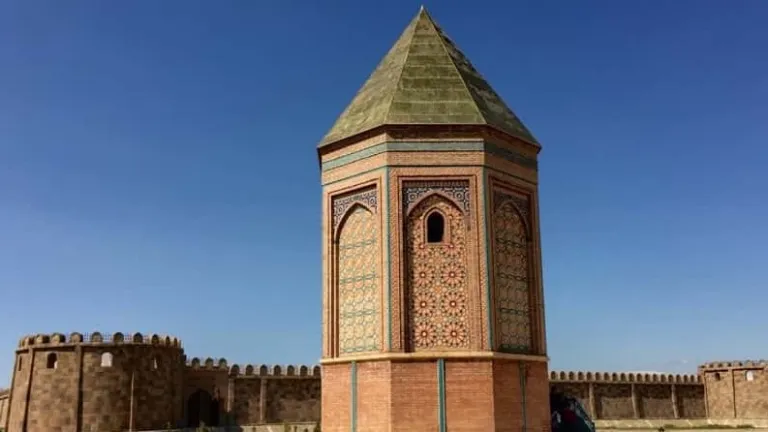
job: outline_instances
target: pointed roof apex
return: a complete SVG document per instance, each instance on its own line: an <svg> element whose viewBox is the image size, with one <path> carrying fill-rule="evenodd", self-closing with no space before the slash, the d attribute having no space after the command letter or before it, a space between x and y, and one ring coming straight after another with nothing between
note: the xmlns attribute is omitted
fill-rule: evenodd
<svg viewBox="0 0 768 432"><path fill-rule="evenodd" d="M539 147L535 138L471 64L467 58L433 20L422 4L418 13L411 21L392 48L388 52L318 146L323 147L385 125L442 125L449 126L482 125L490 127Z"/></svg>

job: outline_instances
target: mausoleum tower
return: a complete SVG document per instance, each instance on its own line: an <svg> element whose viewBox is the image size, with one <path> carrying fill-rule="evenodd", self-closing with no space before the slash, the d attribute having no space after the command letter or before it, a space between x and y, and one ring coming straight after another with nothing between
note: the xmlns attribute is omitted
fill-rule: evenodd
<svg viewBox="0 0 768 432"><path fill-rule="evenodd" d="M537 159L541 146L424 9L420 10L319 145L323 190L323 342L322 425L324 432L347 431L508 431L549 430L547 357L544 321L538 208Z"/></svg>

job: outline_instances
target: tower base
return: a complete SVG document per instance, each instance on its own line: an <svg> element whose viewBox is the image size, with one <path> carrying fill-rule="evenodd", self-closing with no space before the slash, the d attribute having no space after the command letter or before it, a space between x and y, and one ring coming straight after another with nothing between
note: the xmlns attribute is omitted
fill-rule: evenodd
<svg viewBox="0 0 768 432"><path fill-rule="evenodd" d="M422 432L430 432L549 431L551 427L549 404L549 384L546 358L532 357L528 360L503 356L498 358L458 359L418 359L409 357L327 364L323 366L322 393L322 431L327 432Z"/></svg>

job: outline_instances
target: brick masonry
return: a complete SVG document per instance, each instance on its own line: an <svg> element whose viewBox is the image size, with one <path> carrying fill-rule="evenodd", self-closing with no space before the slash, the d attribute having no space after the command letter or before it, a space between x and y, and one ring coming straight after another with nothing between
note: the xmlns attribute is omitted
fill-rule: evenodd
<svg viewBox="0 0 768 432"><path fill-rule="evenodd" d="M0 389L0 428L3 428L5 426L8 414L9 408L9 402L10 390L6 389Z"/></svg>
<svg viewBox="0 0 768 432"><path fill-rule="evenodd" d="M189 424L189 399L200 390L218 400L220 425L228 421L242 425L269 424L288 422L316 422L321 420L321 403L329 408L322 424L328 430L351 430L353 400L358 431L377 430L393 418L392 430L407 430L412 427L434 430L439 414L437 361L358 361L354 378L350 363L324 365L321 380L319 367L291 366L229 366L223 361L193 359L187 362L180 344L152 344L151 337L145 342L51 342L52 337L44 335L24 341L16 353L11 389L0 391L0 426L11 432L20 431L26 415L27 431L81 431L128 430L132 420L136 430ZM526 417L528 430L545 430L547 425L532 420L546 418L536 410L548 410L548 388L554 387L578 398L596 420L751 420L768 418L768 363L755 362L710 363L699 368L699 375L684 376L617 373L551 372L548 377L545 363L505 361L447 359L443 360L446 423L454 430L520 430ZM488 405L502 406L482 425L466 423L468 418L479 418ZM113 354L111 367L101 366L104 353ZM56 354L55 368L49 368L50 354Z"/></svg>
<svg viewBox="0 0 768 432"><path fill-rule="evenodd" d="M706 401L709 417L725 419L731 418L748 419L761 419L768 418L768 362L764 361L754 362L748 361L746 362L718 362L702 365L699 369L699 373L702 377L706 391Z"/></svg>

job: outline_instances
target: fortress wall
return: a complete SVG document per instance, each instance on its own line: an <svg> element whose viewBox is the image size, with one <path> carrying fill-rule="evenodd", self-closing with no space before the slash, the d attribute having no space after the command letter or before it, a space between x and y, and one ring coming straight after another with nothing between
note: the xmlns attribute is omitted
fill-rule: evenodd
<svg viewBox="0 0 768 432"><path fill-rule="evenodd" d="M0 428L4 428L7 420L9 408L10 408L9 404L9 400L10 390L6 389L0 389Z"/></svg>
<svg viewBox="0 0 768 432"><path fill-rule="evenodd" d="M551 371L550 376L550 386L578 399L589 412L593 419L600 420L705 418L706 414L703 381L696 375L672 375L650 374L615 373L567 372Z"/></svg>
<svg viewBox="0 0 768 432"><path fill-rule="evenodd" d="M320 416L320 366L313 367L289 365L285 366L277 365L271 366L263 365L227 366L226 360L216 361L210 358L204 361L194 358L188 363L185 374L185 387L184 396L186 401L201 390L220 401L219 412L220 423L225 422L224 417L236 424L247 424L318 421ZM207 412L202 416L211 419ZM189 419L189 412L183 418Z"/></svg>
<svg viewBox="0 0 768 432"><path fill-rule="evenodd" d="M33 369L27 413L27 432L44 432L56 430L75 430L77 419L79 367L80 352L75 350L75 346L65 346L59 347L51 346L37 351L32 364Z"/></svg>
<svg viewBox="0 0 768 432"><path fill-rule="evenodd" d="M715 362L702 365L699 369L706 387L706 400L709 417L717 419L761 419L768 418L768 361L735 361L733 362Z"/></svg>
<svg viewBox="0 0 768 432"><path fill-rule="evenodd" d="M262 399L262 394L267 390L261 387L266 385L266 380L256 376L250 376L248 377L240 377L234 380L234 405L232 410L232 414L235 420L241 424L256 424L265 422L265 410L262 406L262 401L267 402Z"/></svg>
<svg viewBox="0 0 768 432"><path fill-rule="evenodd" d="M266 393L267 397L266 412L266 421L270 423L315 421L320 419L320 411L321 387L320 378L307 379L306 377L283 377L266 379Z"/></svg>
<svg viewBox="0 0 768 432"><path fill-rule="evenodd" d="M73 333L69 337L59 334L33 336L22 339L16 353L10 391L0 392L0 427L7 425L7 432L28 431L81 431L158 429L188 423L190 402L202 393L209 395L209 405L197 405L194 418L201 419L215 408L219 424L247 425L290 422L314 422L320 419L321 389L321 367L249 365L228 367L226 360L192 359L187 365L178 339L136 334L129 336ZM677 375L575 372L550 372L550 385L578 399L596 421L680 420L736 421L768 418L768 362L720 362L700 366L698 375ZM339 419L343 420L350 401L325 401L339 406ZM349 386L348 377L342 374L325 384ZM357 392L366 395L366 383L360 380ZM105 354L111 355L111 364L104 366ZM324 372L333 375L332 366Z"/></svg>
<svg viewBox="0 0 768 432"><path fill-rule="evenodd" d="M22 430L26 407L26 403L28 392L28 385L30 381L30 375L31 369L29 365L34 355L34 351L26 352L21 352L17 351L12 377L11 388L11 392L9 404L8 417L5 424L7 431Z"/></svg>
<svg viewBox="0 0 768 432"><path fill-rule="evenodd" d="M676 384L676 399L678 411L678 417L682 419L700 419L707 418L705 394L706 392L703 383L701 385L697 384L684 385Z"/></svg>
<svg viewBox="0 0 768 432"><path fill-rule="evenodd" d="M11 398L11 410L8 423L8 432L25 431L29 432L118 430L162 428L177 421L174 408L179 405L181 370L183 366L181 346L177 339L154 335L146 337L138 333L128 336L118 333L112 335L72 333L68 338L61 334L31 336L23 338L17 351Z"/></svg>

